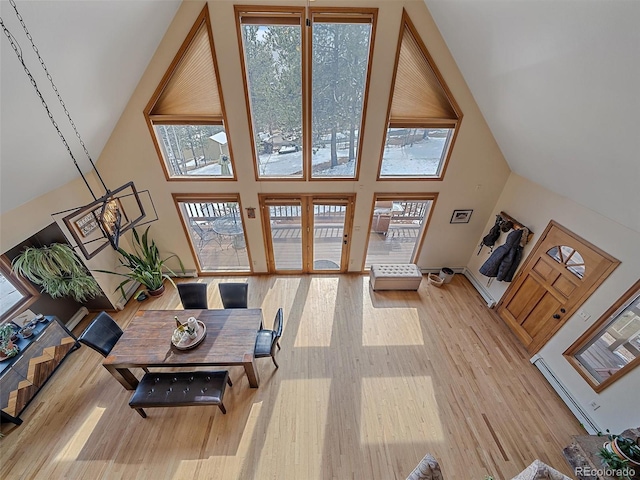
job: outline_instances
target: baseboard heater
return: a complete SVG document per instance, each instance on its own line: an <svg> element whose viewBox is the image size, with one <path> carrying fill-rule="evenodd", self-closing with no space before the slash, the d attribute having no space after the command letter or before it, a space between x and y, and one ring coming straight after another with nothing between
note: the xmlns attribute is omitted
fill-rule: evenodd
<svg viewBox="0 0 640 480"><path fill-rule="evenodd" d="M549 367L541 356L536 354L529 360L537 368L547 380L555 391L562 399L575 416L589 433L593 435L601 431L600 427L591 419L563 384Z"/></svg>
<svg viewBox="0 0 640 480"><path fill-rule="evenodd" d="M67 329L72 330L87 314L88 316L89 311L86 307L80 307L76 312L65 325Z"/></svg>
<svg viewBox="0 0 640 480"><path fill-rule="evenodd" d="M478 281L468 268L465 268L463 272L462 272L465 276L472 284L474 287L483 298L486 302L489 308L493 308L497 303L490 293L484 286L480 281Z"/></svg>

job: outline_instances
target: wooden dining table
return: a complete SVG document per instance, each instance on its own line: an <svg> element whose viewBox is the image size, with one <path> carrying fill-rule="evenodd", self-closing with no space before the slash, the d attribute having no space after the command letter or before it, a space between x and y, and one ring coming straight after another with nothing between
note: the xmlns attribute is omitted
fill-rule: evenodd
<svg viewBox="0 0 640 480"><path fill-rule="evenodd" d="M138 384L138 380L129 369L145 367L189 367L242 365L247 375L250 387L255 388L259 386L258 372L255 366L254 351L256 337L262 321L262 309L220 309L216 310L153 310L139 311L124 330L123 334L103 362L103 366L128 390L134 390ZM200 344L190 350L181 350L172 345L171 338L176 326L175 316L184 324L189 317L194 317L206 326L206 336Z"/></svg>

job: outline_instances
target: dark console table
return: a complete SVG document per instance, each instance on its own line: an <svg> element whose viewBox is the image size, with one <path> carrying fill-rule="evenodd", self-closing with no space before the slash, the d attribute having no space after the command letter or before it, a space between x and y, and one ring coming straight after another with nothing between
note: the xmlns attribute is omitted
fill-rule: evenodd
<svg viewBox="0 0 640 480"><path fill-rule="evenodd" d="M20 338L16 343L20 350L16 356L0 362L0 412L2 421L7 421L20 425L23 421L18 417L24 409L71 351L77 349L80 345L72 334L56 317L46 316L45 321L37 324L33 335L26 339Z"/></svg>

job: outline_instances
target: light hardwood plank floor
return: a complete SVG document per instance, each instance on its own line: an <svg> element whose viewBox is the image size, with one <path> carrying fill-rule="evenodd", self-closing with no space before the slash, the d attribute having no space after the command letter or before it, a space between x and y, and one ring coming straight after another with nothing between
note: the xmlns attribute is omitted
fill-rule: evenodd
<svg viewBox="0 0 640 480"><path fill-rule="evenodd" d="M269 359L257 359L261 380L260 389L249 389L242 367L229 368L235 385L225 393L226 416L216 407L150 408L145 420L127 405L130 395L101 365L102 357L85 346L70 356L22 414L23 426L2 425L0 478L5 479L256 479L336 480L355 479L404 479L427 451L439 458L446 479L482 479L488 474L508 480L537 458L571 475L561 452L575 434L584 434L577 420L529 361L525 350L498 317L488 309L466 278L456 275L452 283L438 290L424 281L418 292L370 292L367 275L310 276L249 276L249 307L263 307L266 327L270 327L278 307L284 307L285 322L277 371ZM182 308L176 291L169 284L165 296L140 303L134 300L114 316L124 328L138 309ZM217 282L238 281L239 277L224 278L199 278L209 284L209 307L221 308ZM77 334L89 323L87 318L76 329Z"/></svg>

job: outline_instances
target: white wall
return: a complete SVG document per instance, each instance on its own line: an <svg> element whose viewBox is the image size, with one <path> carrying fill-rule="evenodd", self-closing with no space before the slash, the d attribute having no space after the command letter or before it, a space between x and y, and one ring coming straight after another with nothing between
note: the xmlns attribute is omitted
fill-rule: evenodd
<svg viewBox="0 0 640 480"><path fill-rule="evenodd" d="M563 357L563 352L583 333L640 277L640 234L566 198L558 195L516 174L511 175L494 209L494 214L504 211L532 229L536 234L524 252L526 257L551 219L556 221L621 261L617 268L580 308L592 316L586 322L575 314L542 349L539 353L584 409L603 431L607 429L617 433L627 428L640 425L640 368L635 369L599 394L595 393L587 383ZM487 278L477 271L489 255L486 246L478 257L474 251L466 266L474 276L486 285ZM487 289L496 300L500 299L509 283L493 281ZM485 231L477 240L477 245L491 227L495 218L493 214L485 226ZM595 410L589 405L593 400L601 407ZM504 233L499 243L503 243L506 237Z"/></svg>

